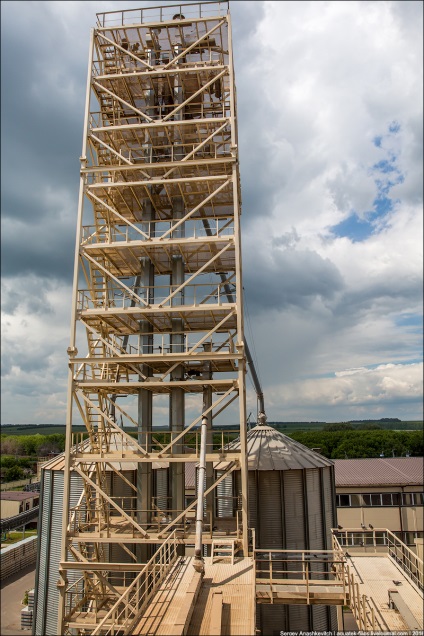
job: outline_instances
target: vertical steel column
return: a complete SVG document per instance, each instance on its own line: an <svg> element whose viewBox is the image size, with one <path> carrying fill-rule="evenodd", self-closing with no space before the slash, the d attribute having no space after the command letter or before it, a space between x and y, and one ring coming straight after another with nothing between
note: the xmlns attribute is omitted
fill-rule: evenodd
<svg viewBox="0 0 424 636"><path fill-rule="evenodd" d="M70 480L72 439L72 430L74 398L74 367L70 366L68 374L67 410L66 423L64 480L62 531L61 556L62 562L67 560L68 546L67 530L69 519ZM71 359L77 355L76 338L79 261L81 240L85 190L85 175L80 172L80 185L78 203L78 211L74 262L70 344L67 351ZM91 29L90 34L89 56L86 89L86 99L85 103L82 151L80 159L82 168L86 167L87 161L87 142L90 108L91 85L94 45L94 29ZM58 607L58 633L62 634L64 630L65 602L65 593L67 581L66 572L60 569L59 574L60 578L58 584L60 595Z"/></svg>
<svg viewBox="0 0 424 636"><path fill-rule="evenodd" d="M144 528L151 520L152 498L153 494L152 481L152 465L149 461L137 464L137 520ZM153 395L151 391L141 388L138 392L138 442L149 451L151 447L153 412ZM143 257L140 262L140 274L142 287L145 292L145 299L149 304L154 302L154 296L155 274L154 265L148 257ZM152 325L146 320L141 320L140 325L140 341L139 345L141 356L153 353L154 340ZM154 226L155 212L150 199L145 199L143 203L141 230L150 237ZM157 98L154 88L148 91L146 97L146 111L150 116L154 117ZM139 545L137 551L137 559L142 562L147 562L151 555L151 548L147 545ZM146 134L144 151L151 161L154 161L152 146ZM156 52L152 49L147 50L147 62L153 67L156 63ZM147 365L141 365L141 372L148 377L152 375L151 371Z"/></svg>
<svg viewBox="0 0 424 636"><path fill-rule="evenodd" d="M237 316L237 330L238 340L237 345L238 351L242 354L242 358L239 362L238 378L239 390L239 407L241 466L242 512L242 524L243 528L242 535L243 551L246 556L248 555L248 479L246 394L245 384L246 368L246 363L244 341L243 298L242 277L241 240L240 220L241 206L239 194L240 188L238 164L233 163L232 182L234 202L234 223L235 245L236 277L237 294L236 298ZM231 124L231 143L233 156L238 157L238 148L235 86L231 23L231 16L228 12L228 37L230 96Z"/></svg>
<svg viewBox="0 0 424 636"><path fill-rule="evenodd" d="M170 466L171 496L173 515L175 516L185 508L185 475L184 464L172 462ZM185 421L185 398L184 391L181 387L171 389L170 400L170 425L171 435L177 434L184 429ZM182 318L172 318L171 353L183 353L185 348L184 324ZM185 276L183 259L181 255L173 254L172 259L171 286L173 290L184 282ZM172 204L173 221L176 222L185 216L184 203L182 196L174 196ZM173 147L173 161L180 161L184 156L181 136L175 126ZM174 77L174 105L181 104L183 100L183 92L180 75L176 73ZM184 365L179 365L171 372L171 380L179 382L184 381ZM185 238L185 224L181 223L171 236L175 239ZM172 300L172 306L184 305L184 291L180 291ZM174 58L182 52L182 43L174 43L173 50ZM182 453L183 444L179 442L173 446L173 453ZM184 113L184 108L174 115L174 120L182 120Z"/></svg>

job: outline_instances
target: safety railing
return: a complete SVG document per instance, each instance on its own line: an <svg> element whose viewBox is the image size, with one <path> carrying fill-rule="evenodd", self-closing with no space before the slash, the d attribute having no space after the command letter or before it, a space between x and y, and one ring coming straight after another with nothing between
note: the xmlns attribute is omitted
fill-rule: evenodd
<svg viewBox="0 0 424 636"><path fill-rule="evenodd" d="M144 236L133 227L129 225L113 225L93 226L95 225L84 226L82 232L82 245L121 243L133 243L140 240L145 246L146 241L158 239L172 228L172 221L166 222L142 222L141 229L145 236ZM212 219L208 219L208 228L206 229L202 221L189 221L185 223L184 239L202 239L207 237L218 238L223 237L227 238L234 236L234 227L233 220L226 217Z"/></svg>
<svg viewBox="0 0 424 636"><path fill-rule="evenodd" d="M155 461L156 456L160 455L164 461L167 457L180 456L183 463L185 456L191 455L200 456L200 443L201 433L199 429L185 433L184 438L180 438L181 431L146 431L140 435L144 441L139 445L147 457L151 455L151 461ZM73 455L91 452L100 455L119 457L129 453L141 453L135 442L128 438L128 430L121 432L115 430L111 431L98 429L93 432L93 438L91 442L91 450L87 450L87 432L72 432ZM224 460L228 453L239 453L240 449L229 449L229 444L240 435L239 429L211 431L211 439L206 444L206 454L216 454L218 459ZM168 447L166 453L163 452L164 447Z"/></svg>
<svg viewBox="0 0 424 636"><path fill-rule="evenodd" d="M94 636L101 634L105 636L124 630L124 633L130 633L131 628L139 618L158 588L177 560L177 549L178 545L175 530L164 542L121 596L114 604L97 626L91 633Z"/></svg>
<svg viewBox="0 0 424 636"><path fill-rule="evenodd" d="M124 309L135 306L145 306L144 301L151 307L161 309L174 306L188 307L213 304L218 305L229 305L226 290L228 283L222 284L214 284L201 283L194 285L186 285L181 291L177 291L181 285L157 286L149 288L144 287L136 292L130 292L121 287L97 287L93 290L83 289L78 290L77 302L78 310L83 311L94 308L107 310L117 308ZM230 284L231 292L235 300L236 291L234 286Z"/></svg>
<svg viewBox="0 0 424 636"><path fill-rule="evenodd" d="M97 23L99 27L107 27L116 28L120 26L127 26L131 24L142 24L159 22L172 21L175 16L183 16L188 19L198 19L205 18L222 17L227 14L229 5L228 1L221 2L207 2L195 3L171 4L149 8L123 10L97 13Z"/></svg>
<svg viewBox="0 0 424 636"><path fill-rule="evenodd" d="M330 587L337 587L337 591L345 605L349 599L345 573L346 561L342 552L335 552L331 550L267 550L255 548L254 552L256 585L264 586L268 591L272 602L275 585L286 587L296 585L298 590L303 587L304 601L309 605L311 598L311 587L323 586Z"/></svg>
<svg viewBox="0 0 424 636"><path fill-rule="evenodd" d="M229 98L216 102L207 100L201 96L202 101L190 102L184 107L191 117L190 121L217 118L228 118L231 114L231 103ZM111 126L115 127L124 125L129 126L146 124L145 118L130 109L124 109L120 107L115 107L109 111L103 110L97 121L97 127L107 127ZM169 106L163 105L152 107L145 105L143 110L147 112L153 123L161 123L164 117L175 109L175 105ZM131 71L131 66L126 66L114 69L114 73L122 73ZM223 59L219 58L214 60L217 65L223 63ZM116 157L113 162L116 163Z"/></svg>
<svg viewBox="0 0 424 636"><path fill-rule="evenodd" d="M92 75L94 78L105 75L127 73L141 73L146 74L146 67L142 62L148 60L145 52L139 50L140 42L135 41L130 50L133 55L126 55L119 51L106 51L103 56L94 57L92 68ZM198 50L194 53L188 53L185 61L180 60L178 67L185 69L186 67L189 72L197 69L201 70L203 66L221 66L228 63L228 52L222 49L218 50L204 47L205 49ZM161 52L160 59L157 60L156 64L165 64L176 55L174 50L164 48ZM152 108L149 104L148 108L150 112ZM161 71L158 65L156 70Z"/></svg>
<svg viewBox="0 0 424 636"><path fill-rule="evenodd" d="M164 537L175 531L178 540L186 539L195 535L196 512L194 508L182 510L165 509L160 511L156 508L147 509L137 508L137 497L118 497L110 497L114 505L107 501L93 500L88 508L84 502L70 508L69 533L74 536L95 532L112 535L117 531L122 532L123 526L131 531L133 538L140 535L139 527L151 537L160 535ZM236 510L233 517L214 517L211 511L205 512L203 520L204 528L203 536L211 539L215 536L222 536L240 538L241 534L241 510ZM129 518L137 522L137 527L130 524Z"/></svg>
<svg viewBox="0 0 424 636"><path fill-rule="evenodd" d="M367 530L355 528L332 529L333 545L335 549L343 549L347 547L352 548L352 554L359 551L368 553L370 552L386 554L400 567L412 583L422 591L424 590L424 576L423 561L390 530L383 528L375 528L371 530Z"/></svg>
<svg viewBox="0 0 424 636"><path fill-rule="evenodd" d="M124 343L124 339L113 334L109 336L105 343L105 347L110 357L110 365L118 363L123 365L123 360L116 360L121 355L146 356L150 355L156 357L164 357L170 354L186 354L194 352L197 354L208 352L225 355L236 353L233 338L233 334L229 332L221 332L217 336L218 339L221 335L221 341L212 342L210 338L203 340L199 346L198 342L200 337L199 334L192 334L184 332L172 332L172 336L179 335L184 336L184 345L170 343L170 334L155 334L153 344L145 344L139 342L135 345L128 341ZM78 379L89 379L90 373L94 373L98 378L98 371L91 371L88 367L95 362L88 363L81 363L81 367L77 372ZM194 377L201 377L201 370L193 368L187 369L187 375L191 375ZM94 350L89 356L95 358L98 356L104 357L103 350L97 354ZM140 361L134 360L133 364ZM137 334L140 335L151 335L149 334ZM102 360L101 365L105 362Z"/></svg>
<svg viewBox="0 0 424 636"><path fill-rule="evenodd" d="M179 162L189 155L188 159L198 161L202 160L221 159L232 156L231 149L231 139L221 141L217 139L212 143L206 144L198 149L199 143L195 143L189 144L185 143L156 146L150 145L144 149L140 143L140 148L136 150L128 150L122 157L121 161L122 165L131 165L124 161L124 158L134 164L134 168L143 168L145 163L150 164L155 163L155 170L156 174L159 167L157 164L161 162ZM104 179L109 179L109 177L98 173L91 173L87 171L87 185L94 183L110 183ZM113 159L112 164L119 163L119 157L115 154L120 148L120 144L116 144L117 148L114 153L112 148L108 150L109 157ZM179 171L191 170L184 160L184 163L176 164L175 168ZM107 154L103 145L99 145L103 162ZM226 133L227 138L231 133ZM222 172L222 166L218 168ZM156 178L161 178L160 174ZM108 143L107 137L105 142Z"/></svg>
<svg viewBox="0 0 424 636"><path fill-rule="evenodd" d="M412 582L422 591L424 591L424 565L422 560L389 530L387 530L388 554L401 568Z"/></svg>
<svg viewBox="0 0 424 636"><path fill-rule="evenodd" d="M384 626L379 622L374 609L366 595L360 593L359 585L352 572L340 546L332 550L273 550L253 549L256 586L260 586L260 590L266 593L271 604L279 601L274 596L275 592L284 592L285 602L289 604L294 601L290 596L294 589L294 596L296 603L317 604L328 605L330 594L333 603L350 607L360 630L367 631L384 631Z"/></svg>

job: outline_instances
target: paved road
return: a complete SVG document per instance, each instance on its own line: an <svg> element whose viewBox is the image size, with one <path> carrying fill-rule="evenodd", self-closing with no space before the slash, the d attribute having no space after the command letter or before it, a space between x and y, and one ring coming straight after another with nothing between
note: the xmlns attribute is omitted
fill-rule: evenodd
<svg viewBox="0 0 424 636"><path fill-rule="evenodd" d="M3 580L0 585L1 593L1 625L0 630L1 636L18 636L22 635L29 636L32 632L28 630L22 631L20 628L20 613L23 606L21 602L26 591L34 587L35 577L35 565L31 565L17 573Z"/></svg>

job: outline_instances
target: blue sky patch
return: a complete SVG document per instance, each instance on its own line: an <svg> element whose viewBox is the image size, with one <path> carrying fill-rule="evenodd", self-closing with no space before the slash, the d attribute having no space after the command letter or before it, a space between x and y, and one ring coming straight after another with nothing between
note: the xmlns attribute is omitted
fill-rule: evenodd
<svg viewBox="0 0 424 636"><path fill-rule="evenodd" d="M408 327L417 328L421 331L423 324L423 316L420 314L403 314L395 318L395 322L396 326L403 327Z"/></svg>
<svg viewBox="0 0 424 636"><path fill-rule="evenodd" d="M373 225L367 221L359 218L357 214L353 213L346 219L331 228L332 233L337 237L347 237L353 241L351 242L359 242L365 240L371 236L373 232Z"/></svg>
<svg viewBox="0 0 424 636"><path fill-rule="evenodd" d="M391 149L383 148L383 139L393 137L400 131L401 126L397 121L393 121L388 127L388 132L383 135L374 136L372 143L386 153L386 157L373 164L368 170L368 176L374 180L376 195L373 201L372 209L359 212L351 210L349 216L338 224L329 228L335 237L347 237L353 242L358 242L366 240L375 232L384 227L384 218L394 209L394 205L400 200L394 199L389 196L392 187L403 182L404 177L397 163L399 154Z"/></svg>
<svg viewBox="0 0 424 636"><path fill-rule="evenodd" d="M395 119L389 126L388 128L389 132L393 134L397 134L400 130L401 127L399 123Z"/></svg>

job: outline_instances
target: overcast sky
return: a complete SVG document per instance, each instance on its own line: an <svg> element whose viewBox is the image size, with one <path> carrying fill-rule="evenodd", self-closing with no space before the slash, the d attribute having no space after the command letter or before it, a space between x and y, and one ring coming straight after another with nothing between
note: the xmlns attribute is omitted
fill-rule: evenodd
<svg viewBox="0 0 424 636"><path fill-rule="evenodd" d="M242 218L244 285L247 308L247 338L257 357L270 421L341 420L389 417L422 419L422 373L422 56L423 4L417 1L314 1L231 2L235 55L243 209ZM157 2L2 2L2 45L2 423L64 423L72 275L89 34L96 12L161 4ZM247 410L256 412L256 400L250 387Z"/></svg>

